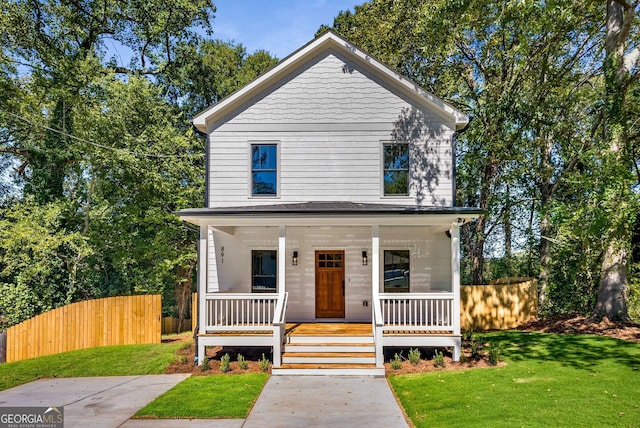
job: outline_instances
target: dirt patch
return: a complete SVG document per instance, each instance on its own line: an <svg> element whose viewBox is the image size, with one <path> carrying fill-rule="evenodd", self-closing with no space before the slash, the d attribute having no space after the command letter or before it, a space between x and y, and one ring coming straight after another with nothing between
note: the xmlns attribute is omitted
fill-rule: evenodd
<svg viewBox="0 0 640 428"><path fill-rule="evenodd" d="M605 318L601 321L597 323L589 321L589 319L583 316L568 317L534 320L530 321L518 327L518 330L559 334L588 334L611 337L640 343L640 325L629 322L615 322Z"/></svg>

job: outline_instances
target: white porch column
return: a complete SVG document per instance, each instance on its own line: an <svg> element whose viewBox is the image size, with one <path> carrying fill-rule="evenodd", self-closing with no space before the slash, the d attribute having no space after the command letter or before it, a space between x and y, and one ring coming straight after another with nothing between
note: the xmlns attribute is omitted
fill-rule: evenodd
<svg viewBox="0 0 640 428"><path fill-rule="evenodd" d="M451 256L452 290L454 297L453 319L454 333L456 334L460 334L460 258L460 223L454 222L451 228Z"/></svg>
<svg viewBox="0 0 640 428"><path fill-rule="evenodd" d="M216 248L214 232L211 228L207 228L207 243L208 253L206 257L206 267L207 277L206 292L212 293L220 291L220 286L218 272L218 252ZM223 245L220 249L221 255L221 261L223 261L224 251Z"/></svg>
<svg viewBox="0 0 640 428"><path fill-rule="evenodd" d="M206 304L207 282L207 275L208 259L207 248L208 226L204 225L200 225L198 245L198 275L197 279L198 301L198 334L205 334L206 318ZM205 349L204 342L198 338L197 340L198 352L198 365L201 365L205 354Z"/></svg>
<svg viewBox="0 0 640 428"><path fill-rule="evenodd" d="M453 333L459 336L461 328L460 323L461 318L460 291L460 224L457 222L453 222L451 228L451 256L452 290L454 298L453 301ZM461 350L461 341L458 337L456 346L454 346L454 351L453 360L459 362Z"/></svg>
<svg viewBox="0 0 640 428"><path fill-rule="evenodd" d="M374 300L377 300L379 296L379 291L380 279L379 275L380 271L380 250L379 229L379 225L375 224L376 225L372 225L372 247L371 251L372 279L372 288Z"/></svg>
<svg viewBox="0 0 640 428"><path fill-rule="evenodd" d="M286 249L286 225L280 225L279 228L278 251L278 293L280 298L284 298L286 279L286 256L287 258Z"/></svg>
<svg viewBox="0 0 640 428"><path fill-rule="evenodd" d="M373 306L373 327L375 346L375 351L376 367L380 368L384 367L384 355L383 348L382 327L378 327L377 324L382 321L380 319L376 320L375 314L380 305L379 295L380 275L380 250L379 225L375 224L372 227L372 246L371 250L372 280Z"/></svg>

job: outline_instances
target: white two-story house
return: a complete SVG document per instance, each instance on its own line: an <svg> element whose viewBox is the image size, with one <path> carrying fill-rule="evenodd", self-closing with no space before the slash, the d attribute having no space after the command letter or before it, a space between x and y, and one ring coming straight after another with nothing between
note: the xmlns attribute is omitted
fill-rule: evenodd
<svg viewBox="0 0 640 428"><path fill-rule="evenodd" d="M456 361L460 354L459 227L482 213L479 209L455 206L454 137L468 122L467 116L330 31L291 54L270 70L193 119L194 126L206 135L206 208L184 209L177 214L184 220L199 226L198 327L197 335L198 355L203 356L207 346L272 346L273 373L332 373L382 374L384 346L450 347Z"/></svg>

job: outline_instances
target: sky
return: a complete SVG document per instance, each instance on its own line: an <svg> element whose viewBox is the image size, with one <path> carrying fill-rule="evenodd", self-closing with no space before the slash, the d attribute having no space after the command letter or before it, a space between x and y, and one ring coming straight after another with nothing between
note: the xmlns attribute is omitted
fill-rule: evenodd
<svg viewBox="0 0 640 428"><path fill-rule="evenodd" d="M248 53L252 53L258 50L266 50L272 55L282 59L313 39L315 33L322 24L332 25L334 17L341 11L354 10L354 5L364 4L365 0L213 0L217 10L213 24L213 38L225 41L234 41L241 44L246 48Z"/></svg>

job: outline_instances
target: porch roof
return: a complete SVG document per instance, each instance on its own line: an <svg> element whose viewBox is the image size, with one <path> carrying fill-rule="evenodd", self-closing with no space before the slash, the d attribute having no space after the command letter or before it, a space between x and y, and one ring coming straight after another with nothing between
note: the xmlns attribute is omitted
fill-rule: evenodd
<svg viewBox="0 0 640 428"><path fill-rule="evenodd" d="M184 220L196 224L205 224L225 218L307 218L341 218L360 219L355 222L375 223L379 219L402 216L402 223L409 221L409 217L414 218L427 216L431 218L438 217L442 220L456 219L463 221L479 217L485 212L479 208L465 207L447 207L358 203L338 201L339 202L314 202L226 207L202 208L193 208L181 210L175 213Z"/></svg>

